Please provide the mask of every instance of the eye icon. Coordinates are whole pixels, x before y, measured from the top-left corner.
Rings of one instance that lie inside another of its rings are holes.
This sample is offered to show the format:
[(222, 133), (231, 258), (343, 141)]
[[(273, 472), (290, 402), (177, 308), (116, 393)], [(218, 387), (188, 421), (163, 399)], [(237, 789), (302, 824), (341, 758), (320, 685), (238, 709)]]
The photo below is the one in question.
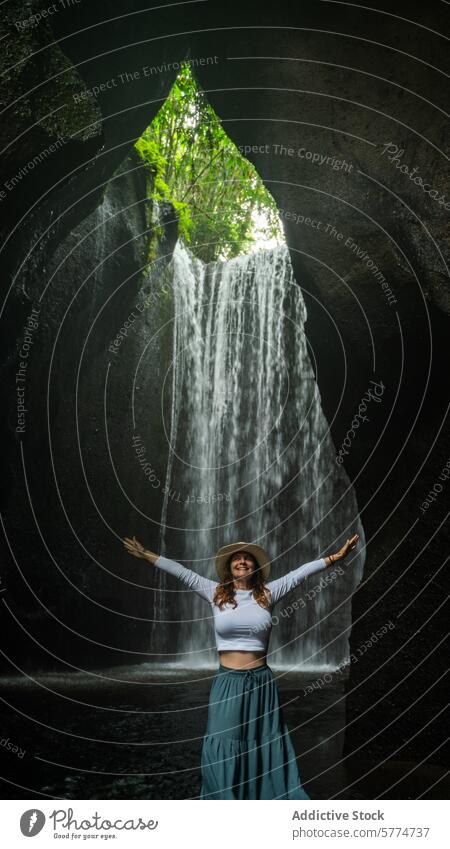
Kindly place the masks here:
[(45, 814), (38, 809), (30, 809), (22, 814), (20, 821), (20, 828), (23, 835), (29, 837), (36, 836), (42, 829), (45, 823)]

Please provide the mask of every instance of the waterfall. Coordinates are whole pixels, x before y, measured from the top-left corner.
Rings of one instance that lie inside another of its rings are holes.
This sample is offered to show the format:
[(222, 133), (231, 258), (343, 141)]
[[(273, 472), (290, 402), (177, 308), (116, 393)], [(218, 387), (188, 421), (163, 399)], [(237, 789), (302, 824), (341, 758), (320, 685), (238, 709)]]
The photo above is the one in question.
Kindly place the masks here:
[[(354, 493), (343, 468), (336, 464), (334, 449), (309, 358), (304, 328), (306, 310), (299, 285), (295, 282), (287, 246), (260, 251), (223, 262), (205, 264), (192, 256), (179, 240), (172, 259), (174, 310), (173, 360), (165, 381), (165, 391), (171, 391), (171, 422), (164, 422), (170, 448), (161, 521), (161, 551), (208, 577), (215, 579), (214, 554), (220, 546), (236, 540), (259, 543), (269, 552), (272, 580), (303, 563), (336, 550), (351, 533), (359, 532), (363, 547), (364, 537)], [(350, 597), (362, 574), (363, 557), (361, 553), (349, 564), (320, 572), (291, 592), (275, 609), (268, 661), (272, 666), (305, 669), (335, 668), (348, 660), (348, 637), (351, 620)], [(170, 635), (170, 649), (179, 665), (212, 665), (216, 662), (210, 609), (203, 600), (161, 573), (156, 618), (164, 611)]]

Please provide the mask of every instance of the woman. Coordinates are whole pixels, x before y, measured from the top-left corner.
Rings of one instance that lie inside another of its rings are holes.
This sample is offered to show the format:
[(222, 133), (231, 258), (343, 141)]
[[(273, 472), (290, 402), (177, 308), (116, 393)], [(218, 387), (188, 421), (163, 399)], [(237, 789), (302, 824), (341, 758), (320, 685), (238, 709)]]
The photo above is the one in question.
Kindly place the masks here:
[(337, 553), (305, 564), (276, 580), (266, 583), (270, 570), (269, 559), (264, 549), (257, 545), (239, 542), (220, 548), (216, 556), (216, 568), (220, 579), (219, 583), (203, 577), (176, 562), (147, 550), (134, 538), (124, 538), (125, 549), (135, 557), (143, 558), (164, 571), (175, 576), (212, 605), (216, 642), (220, 662), (210, 693), (207, 730), (203, 742), (201, 761), (202, 775), (201, 799), (310, 799), (302, 788), (293, 747), (280, 705), (277, 685), (272, 671), (267, 663), (267, 651), (272, 622), (272, 608), (292, 589), (307, 577), (346, 557), (356, 547), (359, 536), (355, 533)]

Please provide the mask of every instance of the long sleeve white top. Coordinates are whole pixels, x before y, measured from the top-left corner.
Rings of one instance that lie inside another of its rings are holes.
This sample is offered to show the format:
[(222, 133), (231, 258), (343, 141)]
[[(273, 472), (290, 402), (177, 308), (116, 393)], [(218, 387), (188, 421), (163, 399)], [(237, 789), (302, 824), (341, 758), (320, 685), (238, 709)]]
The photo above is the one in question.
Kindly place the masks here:
[(170, 559), (161, 556), (154, 562), (157, 567), (177, 578), (189, 588), (211, 604), (214, 618), (214, 626), (217, 651), (267, 651), (272, 624), (272, 610), (275, 604), (307, 577), (326, 568), (327, 564), (323, 558), (306, 563), (265, 585), (270, 592), (271, 610), (261, 607), (254, 598), (252, 590), (236, 590), (235, 599), (237, 603), (236, 608), (226, 603), (222, 610), (212, 601), (218, 582), (208, 579)]

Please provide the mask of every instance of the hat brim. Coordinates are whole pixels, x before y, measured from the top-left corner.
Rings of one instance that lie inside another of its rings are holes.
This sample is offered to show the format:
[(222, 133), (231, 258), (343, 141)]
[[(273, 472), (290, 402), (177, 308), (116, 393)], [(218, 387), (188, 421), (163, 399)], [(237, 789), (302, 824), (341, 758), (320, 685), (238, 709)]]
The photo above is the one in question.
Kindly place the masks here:
[(217, 553), (215, 559), (216, 569), (221, 581), (225, 579), (226, 564), (230, 556), (237, 551), (247, 551), (253, 555), (256, 560), (264, 581), (268, 579), (270, 572), (270, 562), (267, 552), (261, 547), (257, 545), (241, 541), (221, 547)]

